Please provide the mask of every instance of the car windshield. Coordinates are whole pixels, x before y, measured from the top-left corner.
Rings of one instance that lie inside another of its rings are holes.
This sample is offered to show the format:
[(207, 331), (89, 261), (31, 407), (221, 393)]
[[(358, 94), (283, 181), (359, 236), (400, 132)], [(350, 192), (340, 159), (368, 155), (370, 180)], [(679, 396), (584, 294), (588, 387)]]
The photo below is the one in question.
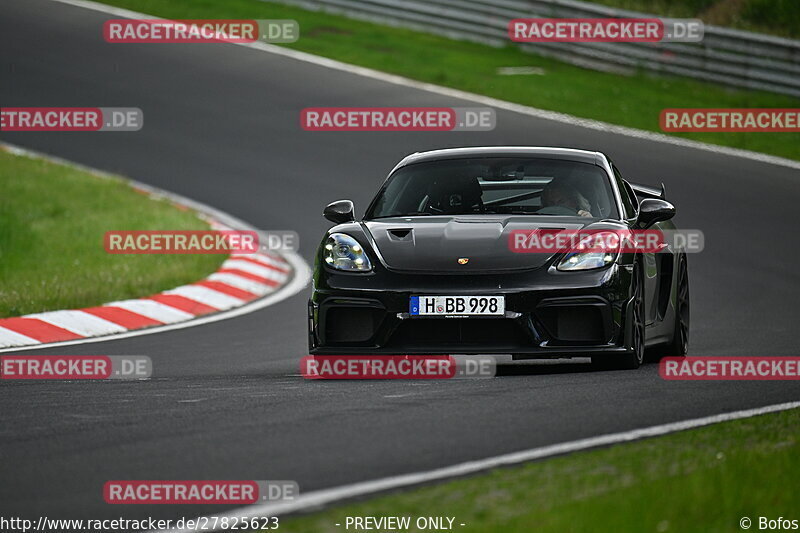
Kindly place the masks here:
[(413, 164), (400, 169), (392, 175), (379, 193), (365, 217), (369, 219), (408, 216), (490, 214), (550, 215), (618, 218), (609, 178), (600, 166), (574, 161), (524, 157), (443, 160)]

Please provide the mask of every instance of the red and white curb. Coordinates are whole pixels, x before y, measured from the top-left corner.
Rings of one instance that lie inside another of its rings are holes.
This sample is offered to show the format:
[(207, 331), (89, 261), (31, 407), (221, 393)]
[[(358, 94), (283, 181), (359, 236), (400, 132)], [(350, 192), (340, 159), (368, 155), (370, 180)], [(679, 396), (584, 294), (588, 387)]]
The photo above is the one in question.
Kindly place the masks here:
[(238, 307), (272, 292), (287, 282), (291, 275), (291, 266), (280, 256), (263, 254), (233, 255), (223, 263), (220, 269), (203, 280), (144, 298), (112, 302), (101, 306), (75, 310), (63, 310), (31, 314), (14, 318), (0, 319), (0, 348), (34, 345), (107, 335), (190, 320), (205, 315)]
[[(309, 280), (310, 271), (305, 262), (295, 253), (280, 254), (260, 252), (253, 254), (231, 254), (218, 270), (202, 280), (143, 298), (111, 302), (100, 306), (81, 309), (43, 312), (11, 318), (0, 319), (0, 351), (41, 347), (52, 343), (73, 344), (124, 337), (192, 326), (236, 316), (259, 309), (288, 297), (303, 289)], [(185, 198), (136, 182), (127, 180), (137, 191), (151, 196), (170, 199), (177, 207), (193, 209), (216, 230), (256, 230), (252, 226), (212, 208)], [(28, 151), (12, 145), (0, 144), (0, 148), (19, 155), (43, 159), (80, 168), (101, 177), (115, 179), (119, 178), (63, 160)]]

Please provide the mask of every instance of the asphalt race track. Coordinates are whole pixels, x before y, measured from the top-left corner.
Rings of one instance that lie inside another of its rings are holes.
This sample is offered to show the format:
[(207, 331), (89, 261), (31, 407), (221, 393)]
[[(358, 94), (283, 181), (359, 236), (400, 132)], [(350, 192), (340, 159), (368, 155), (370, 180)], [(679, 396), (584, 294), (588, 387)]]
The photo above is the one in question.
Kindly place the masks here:
[[(320, 216), (325, 203), (342, 198), (353, 198), (359, 216), (390, 168), (404, 155), (419, 150), (466, 145), (557, 145), (606, 151), (631, 181), (667, 185), (668, 198), (678, 206), (677, 225), (705, 231), (706, 250), (689, 258), (692, 293), (691, 355), (798, 355), (796, 333), (800, 317), (800, 254), (788, 233), (797, 229), (800, 175), (797, 169), (607, 133), (499, 110), (493, 132), (393, 133), (313, 133), (300, 129), (299, 110), (313, 106), (471, 106), (476, 105), (234, 45), (114, 45), (103, 42), (101, 28), (107, 14), (44, 0), (4, 0), (0, 20), (0, 103), (4, 106), (96, 106), (141, 107), (145, 128), (135, 133), (1, 133), (2, 140), (140, 180), (222, 209), (263, 229), (292, 229), (300, 234), (302, 254), (308, 262), (328, 223)], [(154, 379), (141, 382), (4, 382), (0, 388), (0, 496), (3, 516), (66, 518), (178, 517), (225, 511), (219, 506), (110, 506), (102, 500), (102, 484), (112, 479), (293, 479), (305, 491), (422, 470), (563, 441), (724, 412), (800, 399), (797, 382), (672, 382), (661, 380), (654, 364), (629, 372), (593, 372), (583, 363), (512, 365), (498, 379), (443, 382), (307, 382), (298, 376), (299, 357), (306, 355), (306, 291), (252, 314), (197, 327), (112, 341), (22, 352), (49, 354), (149, 355), (153, 360)]]

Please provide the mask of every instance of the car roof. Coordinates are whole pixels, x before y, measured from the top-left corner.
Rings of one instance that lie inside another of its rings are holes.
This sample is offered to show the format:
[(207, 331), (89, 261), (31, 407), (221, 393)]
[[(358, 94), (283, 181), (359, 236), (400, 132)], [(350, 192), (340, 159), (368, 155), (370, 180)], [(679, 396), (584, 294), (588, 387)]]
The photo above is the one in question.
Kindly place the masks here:
[(486, 146), (482, 147), (470, 147), (442, 149), (415, 153), (407, 156), (395, 166), (395, 170), (408, 165), (422, 162), (451, 159), (482, 157), (498, 157), (531, 156), (574, 161), (598, 165), (602, 166), (602, 161), (607, 158), (600, 152), (567, 148), (549, 147), (507, 146)]

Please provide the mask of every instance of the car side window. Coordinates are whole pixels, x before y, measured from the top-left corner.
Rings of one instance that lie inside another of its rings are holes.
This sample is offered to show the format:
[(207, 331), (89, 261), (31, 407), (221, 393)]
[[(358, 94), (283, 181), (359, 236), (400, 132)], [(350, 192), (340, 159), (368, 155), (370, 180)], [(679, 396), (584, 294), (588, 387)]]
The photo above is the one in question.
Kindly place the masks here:
[(631, 219), (636, 217), (636, 213), (637, 211), (635, 198), (631, 198), (631, 190), (627, 183), (625, 182), (616, 166), (612, 165), (613, 170), (622, 201), (625, 219)]

